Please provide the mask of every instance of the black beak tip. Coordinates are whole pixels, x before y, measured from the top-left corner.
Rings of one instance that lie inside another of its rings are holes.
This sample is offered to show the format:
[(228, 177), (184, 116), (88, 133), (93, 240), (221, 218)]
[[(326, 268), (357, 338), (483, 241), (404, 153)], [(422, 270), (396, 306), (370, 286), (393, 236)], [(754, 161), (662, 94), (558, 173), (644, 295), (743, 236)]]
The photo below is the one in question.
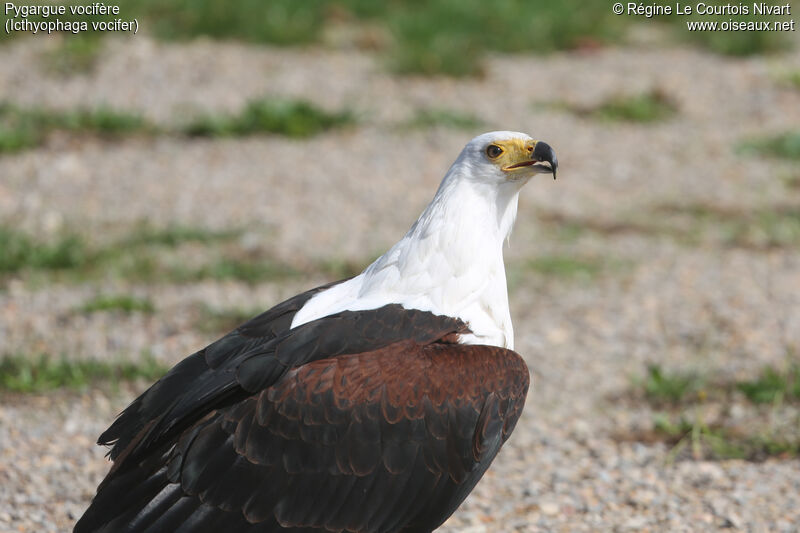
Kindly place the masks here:
[(536, 160), (550, 163), (551, 168), (552, 170), (553, 178), (556, 179), (556, 174), (558, 166), (557, 158), (551, 146), (542, 141), (536, 143), (534, 150), (533, 156)]

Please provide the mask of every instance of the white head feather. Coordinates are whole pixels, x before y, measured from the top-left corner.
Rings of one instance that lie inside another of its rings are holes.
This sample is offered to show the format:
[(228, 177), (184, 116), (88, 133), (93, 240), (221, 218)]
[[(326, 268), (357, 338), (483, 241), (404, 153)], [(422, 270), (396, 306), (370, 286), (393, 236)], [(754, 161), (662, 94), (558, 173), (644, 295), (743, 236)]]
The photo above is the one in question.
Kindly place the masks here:
[(356, 277), (317, 294), (294, 316), (292, 327), (345, 310), (367, 310), (393, 303), (442, 315), (457, 317), (467, 323), (473, 334), (461, 337), (463, 343), (494, 345), (513, 349), (513, 330), (509, 309), (502, 247), (513, 227), (520, 189), (541, 167), (526, 166), (509, 170), (487, 154), (487, 147), (494, 145), (531, 152), (536, 142), (529, 136), (520, 132), (499, 131), (480, 135), (468, 143), (445, 175), (434, 198), (403, 238)]

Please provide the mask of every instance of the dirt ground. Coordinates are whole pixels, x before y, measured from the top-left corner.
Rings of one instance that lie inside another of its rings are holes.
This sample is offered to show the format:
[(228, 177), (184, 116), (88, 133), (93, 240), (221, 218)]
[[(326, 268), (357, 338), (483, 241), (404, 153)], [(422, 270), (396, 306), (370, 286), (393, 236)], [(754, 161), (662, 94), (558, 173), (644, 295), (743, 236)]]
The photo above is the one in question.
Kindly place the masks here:
[[(472, 136), (494, 129), (522, 130), (553, 145), (560, 161), (559, 180), (534, 180), (522, 191), (518, 220), (506, 253), (517, 350), (527, 359), (534, 382), (522, 420), (486, 477), (440, 531), (706, 531), (724, 528), (745, 531), (800, 531), (800, 464), (796, 458), (708, 460), (677, 451), (671, 443), (644, 437), (657, 409), (635, 393), (637, 381), (653, 363), (671, 371), (695, 371), (729, 380), (746, 379), (800, 351), (800, 238), (773, 239), (773, 226), (760, 227), (747, 214), (798, 212), (800, 197), (798, 164), (737, 151), (741, 142), (800, 126), (800, 90), (780, 84), (776, 71), (800, 68), (800, 52), (749, 59), (723, 58), (688, 48), (639, 47), (547, 56), (491, 56), (484, 79), (393, 78), (372, 56), (353, 51), (291, 50), (201, 41), (166, 45), (141, 36), (108, 42), (93, 72), (65, 76), (47, 71), (41, 59), (53, 40), (24, 38), (1, 48), (0, 101), (59, 109), (103, 105), (139, 112), (158, 125), (178, 124), (193, 110), (232, 113), (256, 96), (275, 95), (306, 99), (328, 110), (353, 109), (357, 124), (300, 141), (270, 135), (197, 140), (176, 135), (142, 135), (120, 140), (91, 136), (54, 135), (40, 148), (0, 156), (0, 222), (44, 238), (70, 229), (102, 245), (144, 221), (212, 229), (247, 228), (235, 246), (255, 247), (288, 264), (310, 264), (332, 258), (363, 266), (401, 237), (431, 197), (451, 161)], [(186, 283), (13, 277), (0, 288), (0, 344), (3, 354), (51, 353), (72, 358), (137, 358), (144, 350), (170, 365), (216, 338), (198, 323), (198, 308), (263, 309), (301, 290), (329, 280), (322, 272), (260, 283), (207, 279)], [(84, 510), (109, 466), (95, 438), (147, 383), (0, 396), (0, 531), (66, 531)], [(650, 124), (601, 121), (567, 111), (562, 103), (585, 108), (618, 94), (637, 94), (657, 89), (670, 97), (679, 111), (673, 118)], [(154, 313), (74, 313), (74, 309), (98, 293), (130, 293), (153, 301)], [(485, 125), (471, 129), (404, 127), (417, 109), (444, 108), (477, 116)], [(531, 264), (552, 257), (590, 258), (600, 268), (579, 276), (549, 275)], [(186, 262), (205, 261), (219, 249), (193, 246), (180, 249)], [(766, 415), (739, 398), (735, 402), (744, 426)], [(800, 417), (796, 403), (783, 414), (798, 428)]]

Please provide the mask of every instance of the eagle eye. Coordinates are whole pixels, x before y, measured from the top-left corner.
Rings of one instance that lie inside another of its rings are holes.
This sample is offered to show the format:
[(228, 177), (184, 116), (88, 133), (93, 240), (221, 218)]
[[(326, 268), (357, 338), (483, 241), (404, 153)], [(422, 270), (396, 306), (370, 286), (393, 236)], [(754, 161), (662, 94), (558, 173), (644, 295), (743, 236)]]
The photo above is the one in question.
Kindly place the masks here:
[(503, 149), (499, 146), (494, 144), (490, 144), (486, 149), (486, 153), (489, 158), (494, 159), (498, 157), (503, 153)]

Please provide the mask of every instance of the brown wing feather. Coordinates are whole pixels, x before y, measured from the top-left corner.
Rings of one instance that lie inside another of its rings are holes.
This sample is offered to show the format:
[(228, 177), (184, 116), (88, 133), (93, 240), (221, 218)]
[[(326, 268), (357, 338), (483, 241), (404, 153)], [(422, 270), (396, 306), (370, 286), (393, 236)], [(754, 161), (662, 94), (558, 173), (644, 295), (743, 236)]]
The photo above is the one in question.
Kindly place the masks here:
[(515, 352), (483, 346), (433, 344), (424, 346), (402, 341), (381, 350), (316, 361), (290, 371), (280, 383), (205, 423), (197, 436), (188, 431), (172, 461), (180, 461), (180, 475), (173, 478), (189, 494), (210, 505), (245, 514), (249, 522), (279, 523), (286, 527), (310, 527), (356, 531), (428, 531), (440, 525), (463, 500), (488, 467), (519, 416), (528, 386), (528, 370)]
[[(364, 329), (387, 330), (402, 322), (410, 339), (366, 351), (316, 359), (285, 370), (280, 379), (260, 392), (209, 411), (177, 435), (171, 445), (128, 460), (127, 468), (110, 473), (76, 531), (254, 531), (317, 531), (320, 527), (334, 531), (430, 531), (443, 522), (460, 504), (486, 470), (519, 417), (528, 387), (528, 369), (518, 354), (501, 348), (452, 344), (455, 324), (452, 319), (390, 307), (355, 317), (353, 324)], [(325, 339), (313, 345), (299, 338), (297, 345), (323, 355)], [(438, 338), (425, 332), (440, 330)]]

